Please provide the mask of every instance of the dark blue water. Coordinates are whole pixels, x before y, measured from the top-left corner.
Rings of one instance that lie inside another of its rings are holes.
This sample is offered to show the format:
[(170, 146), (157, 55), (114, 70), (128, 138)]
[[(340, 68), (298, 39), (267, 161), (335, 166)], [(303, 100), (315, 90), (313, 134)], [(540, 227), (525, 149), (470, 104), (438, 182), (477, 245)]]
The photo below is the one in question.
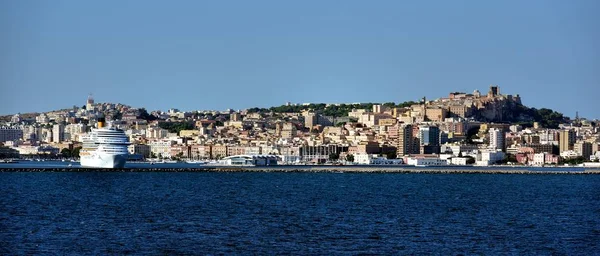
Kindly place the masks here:
[(583, 175), (371, 174), (289, 173), (74, 173), (0, 173), (0, 254), (218, 254), (223, 253), (232, 254), (358, 254), (362, 253), (397, 254), (548, 254), (591, 255), (600, 253), (600, 176)]

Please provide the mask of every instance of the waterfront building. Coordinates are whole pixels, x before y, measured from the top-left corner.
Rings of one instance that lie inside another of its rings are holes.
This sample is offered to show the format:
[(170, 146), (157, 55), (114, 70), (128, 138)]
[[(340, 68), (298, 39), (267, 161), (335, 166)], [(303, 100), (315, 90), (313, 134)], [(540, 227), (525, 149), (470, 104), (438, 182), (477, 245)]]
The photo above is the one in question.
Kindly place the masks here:
[(128, 147), (129, 154), (136, 155), (140, 155), (144, 157), (145, 158), (149, 158), (151, 150), (149, 145), (141, 144), (130, 144)]
[(406, 162), (408, 165), (421, 166), (440, 166), (447, 165), (448, 161), (444, 159), (442, 159), (435, 157), (409, 157)]
[(148, 143), (148, 144), (150, 148), (150, 152), (156, 156), (156, 157), (160, 157), (165, 158), (171, 157), (170, 152), (171, 154), (171, 146), (175, 144), (175, 142), (170, 140), (156, 140)]
[(467, 162), (469, 158), (463, 157), (452, 157), (451, 160), (451, 164), (456, 165), (467, 165)]
[(479, 153), (478, 155), (476, 163), (476, 164), (486, 166), (486, 165), (495, 164), (500, 161), (504, 160), (505, 156), (505, 153), (499, 150), (485, 150)]
[(329, 160), (330, 154), (339, 154), (343, 152), (348, 152), (348, 147), (337, 145), (326, 145), (310, 146), (306, 145), (301, 147), (300, 148), (300, 155), (304, 161), (309, 162), (319, 163), (323, 163)]
[(368, 165), (398, 165), (403, 164), (403, 159), (388, 159), (384, 157), (381, 157), (376, 154), (357, 154), (352, 156), (354, 156), (354, 163)]
[(225, 157), (228, 156), (228, 146), (224, 145), (212, 145), (211, 148), (211, 154), (210, 158), (213, 159), (220, 159)]
[(228, 165), (253, 166), (274, 166), (278, 164), (279, 159), (277, 156), (269, 155), (235, 155), (226, 157), (219, 161), (220, 164)]

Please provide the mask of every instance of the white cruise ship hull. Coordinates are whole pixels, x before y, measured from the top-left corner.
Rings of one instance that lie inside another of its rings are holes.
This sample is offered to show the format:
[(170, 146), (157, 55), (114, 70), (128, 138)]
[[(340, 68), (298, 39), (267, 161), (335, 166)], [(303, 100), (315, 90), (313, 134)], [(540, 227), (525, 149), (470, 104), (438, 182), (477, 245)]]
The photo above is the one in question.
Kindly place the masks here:
[(121, 155), (99, 154), (90, 154), (92, 155), (82, 156), (80, 162), (82, 167), (99, 168), (124, 168), (126, 161), (126, 155)]

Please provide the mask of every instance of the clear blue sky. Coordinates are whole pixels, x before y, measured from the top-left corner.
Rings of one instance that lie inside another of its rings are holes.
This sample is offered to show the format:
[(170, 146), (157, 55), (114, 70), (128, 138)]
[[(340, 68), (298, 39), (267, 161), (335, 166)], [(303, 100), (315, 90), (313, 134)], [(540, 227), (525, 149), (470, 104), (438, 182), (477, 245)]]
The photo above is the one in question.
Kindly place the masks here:
[(551, 108), (573, 117), (576, 111), (589, 118), (599, 118), (600, 70), (600, 1), (562, 1), (542, 0), (512, 1), (241, 1), (50, 1), (0, 0), (0, 114), (51, 110), (84, 104), (88, 94), (92, 92), (97, 102), (119, 102), (151, 110), (177, 108), (184, 110), (264, 107), (293, 102), (379, 102), (415, 100), (423, 96), (434, 98), (445, 96), (451, 91), (472, 92), (475, 88), (485, 92), (490, 84), (499, 84), (502, 93), (521, 95), (526, 106)]

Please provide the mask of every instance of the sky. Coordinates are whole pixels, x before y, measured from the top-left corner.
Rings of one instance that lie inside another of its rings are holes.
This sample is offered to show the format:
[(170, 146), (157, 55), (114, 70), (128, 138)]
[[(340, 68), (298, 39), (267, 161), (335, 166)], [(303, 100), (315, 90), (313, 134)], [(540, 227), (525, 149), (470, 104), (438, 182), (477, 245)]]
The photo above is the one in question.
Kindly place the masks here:
[(39, 112), (83, 105), (90, 92), (97, 102), (121, 103), (150, 110), (219, 110), (277, 106), (287, 103), (308, 103), (401, 102), (425, 97), (432, 99), (447, 96), (450, 91), (472, 92), (477, 89), (485, 93), (491, 84), (499, 85), (502, 94), (520, 94), (525, 105), (538, 108), (551, 108), (573, 118), (578, 110), (582, 117), (599, 118), (600, 70), (600, 0), (460, 1), (332, 1), (328, 0), (308, 1), (231, 1), (152, 1), (148, 0), (64, 1), (0, 0), (0, 114)]

